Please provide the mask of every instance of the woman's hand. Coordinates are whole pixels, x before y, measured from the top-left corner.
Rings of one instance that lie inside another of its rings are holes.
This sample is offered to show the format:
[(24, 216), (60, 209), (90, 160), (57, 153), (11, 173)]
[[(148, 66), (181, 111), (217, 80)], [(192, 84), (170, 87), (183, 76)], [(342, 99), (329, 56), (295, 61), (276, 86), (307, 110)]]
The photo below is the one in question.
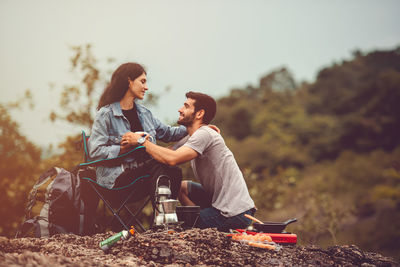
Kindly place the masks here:
[(128, 132), (124, 134), (121, 139), (121, 146), (124, 147), (134, 146), (138, 145), (138, 139), (142, 137), (142, 135), (132, 132)]
[[(120, 146), (120, 155), (125, 153), (129, 151), (131, 146), (137, 146), (138, 144), (138, 139), (142, 137), (144, 135), (132, 132), (127, 132), (122, 136)], [(148, 138), (148, 135), (145, 137)]]
[(215, 125), (210, 124), (207, 126), (214, 130), (218, 133), (220, 134), (220, 129)]

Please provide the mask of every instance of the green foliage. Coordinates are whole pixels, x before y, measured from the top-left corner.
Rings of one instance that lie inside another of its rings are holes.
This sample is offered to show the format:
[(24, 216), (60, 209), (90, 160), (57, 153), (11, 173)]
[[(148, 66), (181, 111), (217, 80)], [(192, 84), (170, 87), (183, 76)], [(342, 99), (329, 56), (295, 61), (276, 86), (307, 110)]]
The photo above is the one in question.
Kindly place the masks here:
[(400, 48), (392, 51), (378, 51), (365, 55), (357, 54), (353, 60), (321, 70), (315, 83), (309, 87), (310, 99), (306, 109), (312, 114), (326, 114), (336, 116), (341, 122), (343, 129), (336, 154), (340, 153), (340, 148), (345, 148), (363, 152), (367, 152), (379, 148), (389, 151), (400, 144), (400, 130), (398, 126), (400, 122), (400, 105), (398, 105), (400, 97)]
[(20, 223), (23, 215), (25, 202), (29, 191), (36, 181), (41, 166), (40, 162), (41, 150), (32, 143), (24, 136), (20, 133), (18, 124), (11, 119), (8, 110), (11, 107), (0, 104), (0, 203), (0, 215), (1, 219), (0, 228), (0, 235), (10, 236), (14, 234)]
[(50, 120), (52, 121), (61, 120), (81, 127), (90, 128), (93, 122), (94, 114), (93, 114), (96, 106), (95, 91), (96, 85), (102, 82), (100, 75), (100, 71), (96, 65), (97, 61), (91, 51), (91, 45), (86, 45), (85, 47), (81, 46), (72, 47), (74, 54), (71, 58), (71, 73), (76, 75), (79, 77), (80, 83), (76, 85), (69, 85), (65, 86), (61, 94), (59, 105), (60, 109), (57, 114), (54, 110), (50, 115)]
[[(227, 145), (233, 152), (245, 176), (250, 192), (259, 210), (255, 216), (263, 220), (274, 221), (297, 217), (299, 222), (289, 226), (287, 230), (298, 234), (300, 243), (325, 245), (353, 243), (367, 250), (372, 250), (396, 257), (399, 248), (400, 232), (396, 223), (400, 217), (400, 104), (400, 48), (392, 51), (377, 51), (367, 54), (355, 53), (352, 59), (321, 69), (315, 82), (297, 84), (287, 68), (278, 69), (262, 77), (258, 85), (234, 89), (225, 97), (218, 99), (218, 111), (213, 123), (219, 127)], [(63, 152), (49, 159), (40, 161), (40, 150), (18, 133), (18, 128), (9, 116), (5, 108), (0, 105), (1, 116), (0, 135), (1, 163), (2, 201), (7, 204), (0, 209), (0, 215), (10, 211), (8, 205), (20, 214), (5, 220), (1, 225), (1, 235), (12, 230), (22, 212), (22, 204), (37, 172), (54, 165), (70, 169), (82, 160), (82, 153), (75, 151), (76, 142), (81, 137), (72, 135), (59, 145)], [(83, 127), (90, 128), (99, 93), (95, 93), (96, 88), (104, 88), (106, 83), (91, 52), (90, 46), (73, 48), (74, 54), (71, 60), (72, 70), (79, 77), (79, 85), (66, 87), (61, 96), (61, 113), (51, 113), (51, 120), (62, 120), (77, 127), (77, 135)], [(183, 166), (184, 178), (193, 178), (190, 168), (188, 164)], [(157, 96), (152, 97), (147, 96), (148, 100), (156, 102)]]
[(303, 243), (331, 244), (342, 243), (355, 243), (366, 249), (376, 249), (385, 253), (392, 253), (393, 236), (399, 239), (399, 231), (392, 228), (391, 237), (372, 230), (376, 226), (391, 223), (387, 214), (392, 213), (394, 217), (400, 216), (400, 200), (399, 173), (391, 164), (400, 160), (400, 104), (400, 49), (392, 51), (378, 51), (364, 55), (360, 53), (355, 54), (353, 59), (326, 68), (320, 71), (316, 81), (310, 84), (297, 85), (287, 70), (280, 69), (261, 78), (259, 86), (232, 90), (229, 96), (218, 99), (218, 112), (214, 123), (220, 127), (227, 143), (245, 174), (250, 191), (259, 209), (257, 216), (266, 220), (285, 220), (291, 217), (299, 217), (299, 223), (289, 227), (298, 234)]

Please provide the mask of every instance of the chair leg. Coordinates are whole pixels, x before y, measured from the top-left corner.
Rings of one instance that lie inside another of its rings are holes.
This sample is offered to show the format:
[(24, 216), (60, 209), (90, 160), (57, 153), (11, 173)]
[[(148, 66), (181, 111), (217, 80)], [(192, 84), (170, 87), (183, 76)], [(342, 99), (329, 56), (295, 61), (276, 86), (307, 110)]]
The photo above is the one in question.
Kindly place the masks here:
[(132, 221), (135, 221), (138, 227), (144, 232), (145, 230), (144, 226), (141, 223), (137, 218), (138, 215), (148, 203), (149, 202), (151, 198), (149, 196), (140, 207), (140, 208), (137, 209), (136, 213), (133, 213), (126, 204), (124, 207), (126, 207), (125, 208), (131, 216), (131, 218), (128, 222), (129, 225)]
[[(93, 189), (102, 200), (104, 204), (104, 209), (106, 205), (108, 209), (112, 212), (113, 216), (109, 223), (110, 225), (114, 219), (114, 218), (118, 218), (117, 219), (124, 228), (129, 231), (130, 230), (129, 226), (133, 221), (139, 227), (142, 232), (146, 231), (145, 227), (143, 225), (137, 218), (139, 214), (148, 203), (151, 199), (149, 196), (135, 213), (132, 212), (127, 205), (132, 197), (135, 195), (135, 191), (132, 191), (122, 204), (117, 208), (119, 209), (114, 209), (110, 202), (101, 195), (99, 191), (95, 186), (96, 185), (91, 184), (91, 185)], [(120, 215), (121, 210), (124, 209), (129, 213), (130, 217), (130, 218), (126, 224), (122, 219)]]
[(141, 223), (137, 218), (138, 215), (147, 204), (150, 200), (152, 198), (148, 197), (148, 199), (137, 209), (136, 213), (133, 213), (129, 208), (127, 204), (128, 204), (131, 198), (132, 197), (136, 194), (135, 193), (134, 191), (130, 193), (130, 194), (121, 205), (117, 211), (118, 214), (123, 208), (124, 208), (131, 216), (127, 224), (129, 225), (132, 221), (135, 221), (137, 226), (144, 232), (145, 230), (144, 226)]
[(119, 208), (115, 210), (115, 214), (116, 214), (120, 215), (118, 214), (122, 211), (121, 210), (125, 208), (131, 216), (131, 218), (128, 222), (127, 224), (128, 226), (131, 222), (133, 218), (134, 220), (134, 221), (138, 223), (139, 227), (143, 229), (141, 230), (144, 231), (146, 230), (144, 228), (135, 216), (129, 209), (127, 206), (127, 204), (131, 198), (132, 197), (135, 195), (135, 191), (132, 191), (125, 200), (119, 207)]
[(130, 229), (123, 221), (120, 217), (118, 213), (119, 213), (119, 209), (116, 213), (115, 211), (111, 204), (102, 196), (95, 186), (91, 184), (92, 186), (92, 187), (102, 200), (103, 202), (109, 209), (113, 214), (113, 218), (116, 217), (121, 224), (125, 229), (129, 231)]

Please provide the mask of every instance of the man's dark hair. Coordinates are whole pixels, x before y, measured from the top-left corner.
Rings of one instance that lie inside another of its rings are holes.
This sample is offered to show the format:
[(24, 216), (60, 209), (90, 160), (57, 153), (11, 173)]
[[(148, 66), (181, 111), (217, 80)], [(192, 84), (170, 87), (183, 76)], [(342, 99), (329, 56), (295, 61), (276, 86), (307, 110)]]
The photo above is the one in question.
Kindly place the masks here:
[(194, 99), (195, 100), (194, 104), (195, 112), (196, 112), (203, 109), (204, 110), (203, 123), (208, 124), (209, 124), (214, 117), (216, 113), (216, 101), (210, 96), (202, 93), (189, 91), (191, 92), (186, 93), (186, 98)]

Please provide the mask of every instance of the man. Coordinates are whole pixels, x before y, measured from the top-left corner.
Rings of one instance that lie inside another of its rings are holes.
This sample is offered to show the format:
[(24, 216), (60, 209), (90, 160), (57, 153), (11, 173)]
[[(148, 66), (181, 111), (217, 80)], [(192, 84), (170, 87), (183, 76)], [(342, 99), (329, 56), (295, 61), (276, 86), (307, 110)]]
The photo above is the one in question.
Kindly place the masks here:
[(194, 174), (201, 184), (188, 181), (182, 182), (179, 198), (182, 205), (198, 205), (202, 208), (196, 226), (200, 228), (215, 227), (222, 231), (228, 231), (229, 229), (246, 228), (251, 222), (244, 214), (254, 215), (255, 205), (249, 194), (245, 181), (232, 153), (227, 147), (221, 135), (214, 130), (207, 126), (214, 117), (216, 112), (216, 103), (214, 99), (202, 93), (190, 92), (186, 94), (187, 99), (184, 104), (179, 110), (180, 115), (178, 123), (187, 127), (189, 137), (185, 143), (175, 151), (156, 145), (140, 135), (133, 133), (125, 137), (130, 140), (122, 140), (122, 142), (135, 142), (146, 147), (146, 151), (157, 161), (172, 166), (191, 161)]

